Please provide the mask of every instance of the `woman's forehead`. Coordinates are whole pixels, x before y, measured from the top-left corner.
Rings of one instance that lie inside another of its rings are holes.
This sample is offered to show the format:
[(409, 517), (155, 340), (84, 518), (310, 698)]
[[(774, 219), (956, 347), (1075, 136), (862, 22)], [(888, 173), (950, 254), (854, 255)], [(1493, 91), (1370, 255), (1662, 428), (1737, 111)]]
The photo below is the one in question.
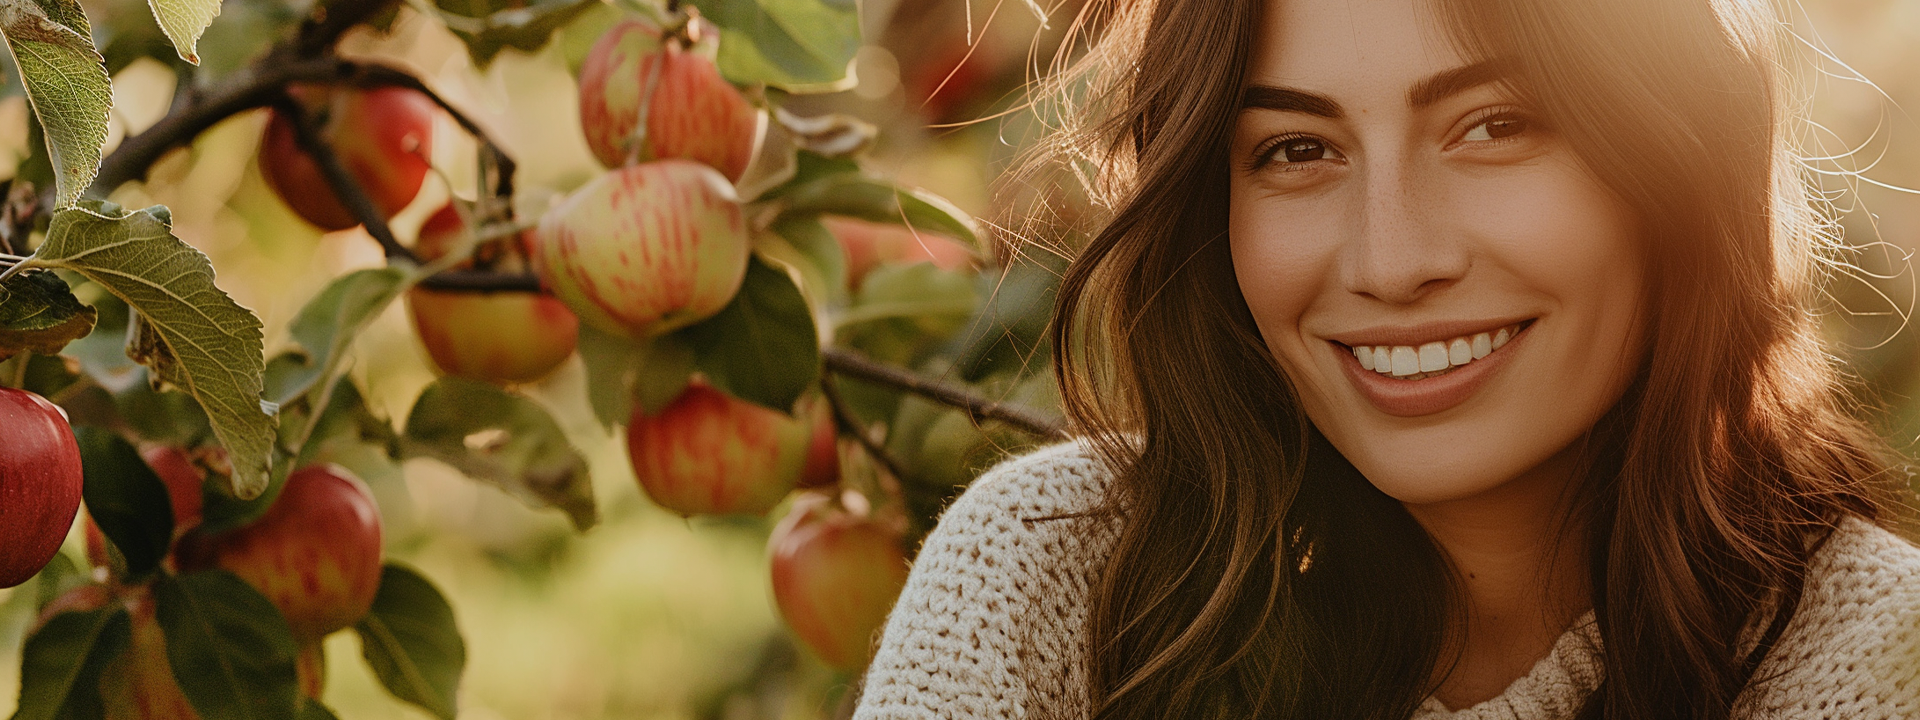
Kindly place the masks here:
[(1249, 84), (1297, 88), (1334, 99), (1362, 113), (1376, 101), (1399, 104), (1411, 87), (1436, 73), (1468, 64), (1448, 35), (1440, 10), (1427, 0), (1268, 0), (1248, 74)]

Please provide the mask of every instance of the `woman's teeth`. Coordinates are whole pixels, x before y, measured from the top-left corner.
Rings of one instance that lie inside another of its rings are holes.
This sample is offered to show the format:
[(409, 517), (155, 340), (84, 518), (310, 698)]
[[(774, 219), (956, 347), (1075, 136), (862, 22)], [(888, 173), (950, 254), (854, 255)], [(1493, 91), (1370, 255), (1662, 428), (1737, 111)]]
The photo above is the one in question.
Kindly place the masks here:
[(1413, 346), (1355, 346), (1352, 351), (1363, 368), (1402, 379), (1415, 380), (1441, 375), (1479, 359), (1502, 347), (1523, 328), (1524, 323), (1519, 323), (1488, 333), (1481, 333)]

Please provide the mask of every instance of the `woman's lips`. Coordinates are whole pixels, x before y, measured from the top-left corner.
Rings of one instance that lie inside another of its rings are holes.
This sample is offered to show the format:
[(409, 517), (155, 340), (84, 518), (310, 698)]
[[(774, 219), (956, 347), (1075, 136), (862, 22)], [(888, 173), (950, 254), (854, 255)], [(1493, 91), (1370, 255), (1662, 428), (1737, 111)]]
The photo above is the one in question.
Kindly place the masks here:
[(1438, 375), (1415, 380), (1403, 379), (1364, 368), (1348, 346), (1330, 342), (1332, 349), (1341, 356), (1342, 369), (1361, 394), (1379, 410), (1393, 416), (1414, 417), (1441, 412), (1460, 404), (1473, 395), (1522, 345), (1534, 322), (1530, 321), (1500, 348), (1482, 357)]

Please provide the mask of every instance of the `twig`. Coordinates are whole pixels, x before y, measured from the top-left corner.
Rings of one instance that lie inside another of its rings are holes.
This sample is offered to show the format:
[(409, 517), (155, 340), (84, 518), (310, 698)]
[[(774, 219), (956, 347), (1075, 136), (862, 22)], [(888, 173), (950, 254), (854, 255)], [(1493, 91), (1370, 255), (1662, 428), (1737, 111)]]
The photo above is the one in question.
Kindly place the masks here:
[(417, 283), (421, 288), (454, 291), (479, 292), (545, 292), (538, 277), (527, 273), (508, 274), (473, 270), (447, 270), (428, 277)]
[(498, 174), (495, 191), (498, 196), (510, 196), (515, 165), (496, 140), (470, 117), (406, 71), (391, 66), (332, 57), (277, 61), (270, 55), (232, 83), (205, 94), (201, 101), (180, 107), (144, 131), (123, 141), (102, 163), (99, 172), (88, 193), (102, 198), (124, 183), (144, 178), (151, 167), (168, 151), (187, 144), (219, 122), (240, 113), (274, 104), (290, 84), (299, 83), (363, 88), (402, 87), (422, 93), (449, 114), (461, 128), (476, 138), (495, 162)]
[(314, 57), (331, 50), (341, 36), (353, 27), (367, 21), (398, 4), (398, 0), (340, 0), (335, 2), (315, 4), (315, 8), (303, 22), (292, 42), (277, 48), (267, 56), (269, 60), (278, 56), (284, 61), (288, 54), (298, 58)]
[(862, 448), (894, 478), (905, 478), (901, 465), (872, 435), (868, 427), (863, 426), (847, 405), (838, 391), (834, 377), (823, 368), (820, 378), (821, 389), (832, 410), (837, 426), (844, 432), (853, 435)]
[(986, 399), (964, 387), (922, 377), (911, 372), (874, 361), (855, 352), (839, 348), (829, 348), (824, 351), (825, 368), (833, 372), (906, 391), (964, 411), (977, 423), (987, 419), (997, 420), (1034, 435), (1053, 440), (1064, 440), (1068, 437), (1060, 421), (1049, 418), (1029, 408)]
[(388, 225), (384, 212), (375, 205), (358, 180), (350, 173), (312, 123), (312, 119), (291, 96), (283, 93), (274, 103), (275, 111), (284, 114), (292, 125), (297, 146), (312, 159), (338, 199), (382, 247), (388, 259), (402, 258), (417, 264), (420, 260), (412, 251), (399, 243)]

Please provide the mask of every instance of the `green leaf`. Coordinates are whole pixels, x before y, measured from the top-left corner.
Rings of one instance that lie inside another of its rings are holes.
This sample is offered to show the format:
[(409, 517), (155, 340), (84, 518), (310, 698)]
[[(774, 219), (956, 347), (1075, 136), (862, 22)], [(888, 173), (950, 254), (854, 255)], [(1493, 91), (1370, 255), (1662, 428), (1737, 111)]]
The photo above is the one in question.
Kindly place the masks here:
[(129, 346), (137, 360), (143, 356), (156, 377), (189, 393), (206, 412), (214, 433), (228, 451), (233, 468), (231, 493), (240, 498), (256, 497), (269, 484), (270, 448), (274, 430), (271, 405), (262, 400), (264, 362), (260, 320), (215, 286), (213, 268), (204, 254), (170, 234), (170, 214), (161, 206), (126, 213), (112, 203), (90, 202), (85, 206), (56, 211), (43, 246), (23, 265), (71, 270), (87, 277), (127, 303), (141, 317)]
[(47, 355), (60, 353), (68, 343), (86, 336), (93, 328), (97, 315), (94, 309), (83, 304), (75, 297), (67, 284), (53, 272), (35, 271), (18, 274), (0, 283), (0, 361), (22, 350)]
[(445, 376), (425, 389), (412, 408), (400, 444), (405, 457), (434, 457), (471, 477), (494, 485), (535, 507), (556, 507), (567, 514), (577, 529), (585, 531), (598, 521), (586, 460), (568, 443), (560, 427), (539, 404), (489, 384)]
[(362, 640), (364, 658), (384, 686), (398, 698), (410, 702), (445, 720), (455, 719), (457, 690), (466, 660), (466, 648), (455, 622), (452, 607), (430, 582), (412, 570), (393, 564), (385, 566), (372, 612), (355, 627)]
[(226, 570), (210, 570), (177, 576), (161, 575), (154, 586), (156, 616), (165, 637), (168, 659), (183, 693), (200, 716), (208, 720), (282, 720), (294, 716), (301, 703), (295, 666), (298, 648), (287, 623), (270, 601), (240, 578)]
[(979, 244), (974, 222), (969, 215), (942, 198), (922, 190), (900, 187), (884, 180), (867, 175), (833, 174), (791, 188), (782, 193), (789, 205), (782, 216), (831, 214), (849, 216), (876, 222), (900, 224), (919, 231), (929, 231), (953, 237), (971, 246)]
[(819, 220), (818, 216), (790, 216), (782, 218), (771, 226), (772, 231), (788, 241), (790, 245), (803, 254), (809, 264), (819, 271), (821, 280), (827, 284), (826, 291), (837, 295), (847, 284), (846, 252), (838, 240)]
[(1034, 373), (1045, 371), (1050, 351), (1044, 338), (1053, 314), (1057, 289), (1064, 272), (1032, 262), (1019, 262), (1008, 267), (997, 277), (990, 273), (982, 273), (976, 281), (979, 292), (986, 297), (975, 317), (967, 323), (964, 338), (957, 342), (956, 369), (965, 380), (976, 381), (996, 372)]
[(722, 28), (718, 65), (724, 76), (735, 83), (748, 84), (762, 82), (794, 92), (826, 92), (846, 89), (849, 79), (848, 66), (860, 46), (860, 29), (856, 0), (692, 0), (704, 16)]
[(848, 157), (831, 157), (803, 149), (794, 150), (794, 163), (793, 174), (784, 181), (753, 198), (755, 202), (788, 196), (800, 189), (829, 178), (860, 173), (861, 169), (856, 160)]
[(267, 400), (285, 406), (305, 394), (323, 379), (331, 379), (338, 369), (347, 349), (357, 336), (412, 284), (414, 273), (393, 267), (355, 271), (336, 279), (305, 305), (289, 325), (289, 335), (303, 352), (304, 357), (288, 358), (294, 362), (282, 363), (276, 358), (276, 372), (269, 376), (266, 391)]
[(91, 30), (77, 0), (8, 0), (0, 14), (0, 35), (4, 33), (36, 116), (42, 126), (55, 175), (56, 208), (74, 206), (97, 172), (108, 131), (108, 117), (112, 103), (111, 82), (91, 38)]
[(200, 61), (196, 51), (197, 42), (203, 32), (211, 25), (213, 18), (220, 14), (222, 3), (218, 0), (148, 0), (154, 17), (183, 60), (197, 65)]
[(441, 0), (441, 17), (449, 29), (465, 43), (474, 65), (484, 70), (501, 51), (509, 47), (532, 53), (546, 45), (555, 32), (563, 28), (588, 11), (604, 5), (603, 0), (558, 0), (521, 7), (502, 9), (483, 16), (472, 15), (448, 8), (452, 3)]
[(611, 334), (583, 325), (580, 330), (577, 348), (586, 367), (589, 399), (597, 418), (608, 428), (628, 422), (637, 403), (648, 412), (655, 412), (676, 397), (686, 386), (695, 368), (693, 349), (677, 335), (662, 336), (647, 343)]
[(942, 270), (930, 263), (923, 262), (910, 265), (880, 265), (868, 274), (852, 306), (838, 316), (840, 326), (894, 318), (910, 319), (930, 332), (941, 333), (953, 331), (978, 305), (974, 279), (968, 274)]
[(70, 557), (63, 553), (56, 553), (51, 560), (34, 578), (36, 596), (35, 605), (36, 611), (42, 610), (60, 596), (73, 588), (90, 583), (87, 573), (79, 568)]
[(751, 260), (740, 292), (718, 315), (678, 333), (694, 348), (697, 367), (705, 373), (712, 384), (741, 399), (784, 412), (791, 412), (793, 404), (818, 376), (822, 362), (817, 331), (804, 297), (788, 274), (755, 256)]
[(139, 578), (155, 570), (168, 551), (173, 536), (174, 522), (171, 500), (166, 486), (144, 461), (137, 449), (117, 434), (103, 429), (82, 426), (74, 429), (81, 455), (84, 480), (83, 495), (89, 514), (125, 560), (127, 577)]
[[(52, 720), (100, 714), (97, 680), (101, 667), (125, 647), (131, 636), (131, 623), (127, 611), (120, 604), (114, 603), (94, 610), (67, 612), (56, 615), (25, 642), (21, 652), (22, 659), (18, 710), (11, 720)], [(91, 714), (79, 709), (91, 707)]]

